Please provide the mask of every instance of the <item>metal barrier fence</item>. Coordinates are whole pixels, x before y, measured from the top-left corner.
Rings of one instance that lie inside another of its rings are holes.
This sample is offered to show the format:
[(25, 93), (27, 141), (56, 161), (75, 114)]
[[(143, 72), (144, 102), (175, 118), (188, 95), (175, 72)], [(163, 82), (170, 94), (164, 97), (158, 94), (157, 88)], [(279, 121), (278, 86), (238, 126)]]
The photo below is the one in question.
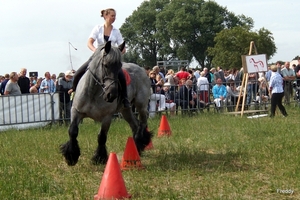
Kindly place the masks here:
[(0, 130), (3, 130), (11, 128), (15, 128), (19, 129), (29, 127), (42, 126), (46, 124), (55, 122), (55, 121), (59, 120), (59, 93), (55, 93), (51, 94), (42, 93), (40, 94), (28, 94), (5, 96), (0, 96)]
[[(35, 126), (42, 126), (46, 124), (57, 122), (61, 122), (64, 120), (71, 120), (68, 118), (61, 117), (61, 112), (66, 113), (66, 110), (61, 110), (60, 109), (60, 105), (65, 105), (65, 103), (60, 103), (59, 94), (58, 92), (52, 94), (46, 93), (30, 94), (26, 94), (14, 96), (0, 96), (0, 131), (11, 128), (19, 128)], [(211, 106), (214, 108), (213, 96), (211, 90), (213, 86), (209, 85), (209, 90), (205, 91), (195, 91), (192, 99), (186, 98), (181, 98), (179, 92), (179, 87), (173, 87), (168, 95), (167, 99), (169, 99), (176, 104), (175, 112), (178, 113), (178, 111), (184, 112), (189, 111), (195, 111), (207, 109)], [(250, 105), (254, 105), (253, 109), (260, 108), (266, 109), (266, 108), (270, 102), (269, 98), (265, 101), (262, 100), (264, 94), (257, 89), (259, 89), (258, 82), (256, 82), (257, 91), (254, 97), (259, 96), (261, 100), (257, 103), (257, 98), (253, 98)], [(226, 103), (222, 106), (226, 107), (229, 112), (235, 109), (237, 102), (237, 98), (231, 99), (227, 96)], [(295, 102), (299, 105), (299, 88), (294, 87), (294, 95), (291, 96), (291, 103)], [(149, 106), (149, 115), (159, 112), (156, 105), (154, 110), (151, 110)], [(194, 106), (190, 105), (190, 100), (195, 102)], [(159, 101), (163, 99), (159, 99), (154, 103), (159, 105)], [(145, 101), (149, 101), (149, 105), (151, 100), (145, 99)], [(187, 94), (181, 94), (184, 96)], [(165, 110), (168, 111), (167, 107)]]
[[(184, 94), (180, 96), (185, 96), (185, 99), (179, 96), (179, 91), (180, 91), (178, 86), (173, 90), (169, 92), (169, 96), (173, 97), (172, 101), (176, 103), (176, 112), (181, 111), (185, 112), (188, 111), (195, 111), (199, 110), (202, 111), (205, 109), (210, 107), (215, 108), (214, 98), (212, 93), (212, 89), (213, 85), (206, 85), (209, 89), (205, 91), (198, 90), (197, 85), (193, 85), (193, 88), (197, 88), (194, 92), (195, 96), (190, 100), (189, 95)], [(246, 92), (246, 97), (244, 101), (244, 110), (250, 109), (253, 110), (267, 110), (270, 104), (270, 95), (268, 91), (267, 85), (263, 85), (258, 81), (253, 81), (243, 88), (238, 88)], [(294, 81), (289, 82), (285, 82), (284, 86), (285, 88), (285, 94), (290, 92), (286, 92), (287, 88), (287, 84), (293, 88), (289, 94), (290, 98), (286, 99), (284, 96), (283, 101), (286, 104), (295, 103), (295, 105), (300, 106), (300, 87), (296, 87)], [(231, 96), (227, 94), (226, 101), (220, 106), (225, 110), (229, 112), (235, 111), (236, 106), (238, 102), (238, 97), (234, 96)], [(239, 112), (242, 109), (243, 95), (240, 99), (240, 104), (238, 107)], [(195, 106), (189, 105), (189, 103), (191, 100), (195, 101)], [(228, 87), (231, 86), (227, 83), (223, 83), (228, 91)], [(150, 113), (154, 113), (159, 110), (150, 110)], [(241, 85), (241, 83), (234, 83), (237, 85)], [(163, 99), (158, 99), (158, 104), (160, 100), (163, 101)]]

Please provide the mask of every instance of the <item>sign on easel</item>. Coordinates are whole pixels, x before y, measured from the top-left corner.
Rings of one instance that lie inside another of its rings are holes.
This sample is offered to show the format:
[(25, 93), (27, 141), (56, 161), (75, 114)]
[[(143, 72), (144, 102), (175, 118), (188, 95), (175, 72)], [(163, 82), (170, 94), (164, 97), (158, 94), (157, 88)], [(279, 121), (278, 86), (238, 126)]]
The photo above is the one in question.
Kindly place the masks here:
[(267, 72), (268, 70), (267, 63), (266, 54), (259, 54), (257, 55), (243, 55), (242, 58), (243, 69), (245, 73), (250, 73), (263, 72)]
[[(243, 116), (244, 111), (245, 101), (247, 93), (248, 78), (248, 74), (250, 73), (265, 72), (267, 71), (267, 63), (266, 54), (259, 54), (258, 55), (257, 50), (253, 40), (252, 42), (251, 40), (249, 50), (249, 55), (242, 55), (242, 62), (244, 73), (242, 81), (241, 89), (239, 95), (238, 101), (236, 106), (235, 113), (237, 113), (238, 107), (242, 96), (242, 103), (241, 116)], [(252, 51), (254, 48), (255, 54), (256, 55), (252, 55)], [(260, 110), (255, 111), (255, 110), (252, 112), (260, 112)]]

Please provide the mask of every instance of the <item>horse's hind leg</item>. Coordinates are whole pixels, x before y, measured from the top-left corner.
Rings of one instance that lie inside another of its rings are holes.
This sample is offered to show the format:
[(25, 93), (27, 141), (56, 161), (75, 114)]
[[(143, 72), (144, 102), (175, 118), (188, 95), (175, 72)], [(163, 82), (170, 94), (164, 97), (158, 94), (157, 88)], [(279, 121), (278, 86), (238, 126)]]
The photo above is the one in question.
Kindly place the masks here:
[(144, 115), (143, 118), (143, 122), (141, 119), (139, 122), (133, 114), (131, 110), (127, 109), (123, 109), (122, 112), (122, 114), (124, 118), (129, 124), (131, 128), (133, 133), (133, 137), (138, 151), (139, 153), (140, 154), (150, 142), (151, 141), (152, 133), (148, 131), (147, 125), (147, 111), (145, 114), (146, 114), (146, 119)]
[(140, 144), (140, 148), (139, 151), (143, 151), (145, 147), (149, 144), (153, 135), (153, 133), (149, 131), (147, 122), (149, 115), (147, 108), (148, 104), (145, 104), (143, 100), (142, 106), (137, 104), (137, 108), (139, 115), (139, 132), (135, 135), (135, 139), (136, 143)]
[(98, 146), (92, 159), (93, 164), (106, 164), (107, 160), (108, 160), (108, 156), (106, 146), (107, 134), (110, 127), (111, 121), (111, 117), (107, 117), (106, 119), (102, 120), (101, 127), (100, 131), (98, 135)]
[(82, 117), (79, 117), (79, 113), (74, 109), (72, 111), (72, 118), (71, 123), (68, 130), (69, 134), (69, 141), (62, 145), (61, 144), (60, 150), (66, 161), (68, 165), (72, 166), (76, 164), (80, 155), (80, 150), (77, 139), (78, 133), (78, 125)]

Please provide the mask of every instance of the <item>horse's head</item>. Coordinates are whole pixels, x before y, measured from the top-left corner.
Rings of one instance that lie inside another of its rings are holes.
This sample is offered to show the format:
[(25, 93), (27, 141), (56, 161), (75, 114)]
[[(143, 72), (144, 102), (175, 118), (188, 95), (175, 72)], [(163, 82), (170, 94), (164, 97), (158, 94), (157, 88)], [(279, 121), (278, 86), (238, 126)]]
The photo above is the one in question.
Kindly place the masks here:
[(99, 60), (95, 62), (97, 66), (95, 66), (96, 70), (94, 72), (90, 69), (96, 82), (102, 86), (102, 91), (103, 99), (108, 102), (113, 102), (118, 96), (118, 73), (122, 66), (121, 57), (121, 53), (125, 46), (125, 42), (122, 43), (118, 48), (113, 46), (112, 46), (110, 41), (109, 40), (106, 44), (101, 47), (98, 48), (94, 54), (94, 56), (93, 60), (95, 59)]

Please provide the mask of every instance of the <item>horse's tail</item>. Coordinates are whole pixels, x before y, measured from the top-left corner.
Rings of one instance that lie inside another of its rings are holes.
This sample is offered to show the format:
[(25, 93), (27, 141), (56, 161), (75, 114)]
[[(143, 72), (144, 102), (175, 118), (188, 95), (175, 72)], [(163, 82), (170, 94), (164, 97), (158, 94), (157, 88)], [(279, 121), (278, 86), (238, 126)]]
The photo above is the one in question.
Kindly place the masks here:
[(144, 151), (145, 147), (150, 143), (151, 139), (153, 136), (153, 132), (151, 131), (149, 131), (148, 126), (142, 123), (140, 123), (138, 132), (139, 133), (134, 135), (134, 139), (136, 144), (137, 149), (140, 155), (141, 155), (142, 151)]

